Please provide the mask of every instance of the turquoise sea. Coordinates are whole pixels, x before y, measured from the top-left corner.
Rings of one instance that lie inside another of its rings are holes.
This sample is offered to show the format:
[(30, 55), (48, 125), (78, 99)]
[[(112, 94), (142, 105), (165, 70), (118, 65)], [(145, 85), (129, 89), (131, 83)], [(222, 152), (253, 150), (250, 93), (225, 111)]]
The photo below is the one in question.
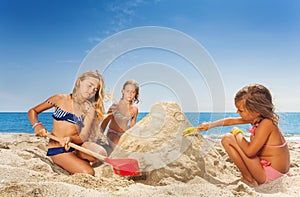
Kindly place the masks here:
[[(28, 120), (26, 112), (0, 112), (0, 132), (13, 133), (34, 133), (30, 123)], [(279, 126), (282, 132), (286, 137), (288, 141), (300, 141), (300, 112), (279, 112), (280, 122)], [(233, 116), (238, 117), (238, 114), (230, 112), (224, 113), (219, 113), (201, 112), (199, 113), (193, 112), (184, 113), (194, 127), (201, 123), (215, 120), (226, 117)], [(218, 127), (202, 133), (205, 136), (210, 136), (208, 137), (219, 139), (223, 134), (228, 132), (232, 127)], [(44, 112), (39, 115), (39, 119), (48, 130), (52, 130), (52, 121), (51, 112)], [(140, 112), (138, 116), (138, 121), (145, 117), (148, 113), (144, 112)], [(238, 125), (241, 129), (245, 130), (251, 127), (250, 125)]]

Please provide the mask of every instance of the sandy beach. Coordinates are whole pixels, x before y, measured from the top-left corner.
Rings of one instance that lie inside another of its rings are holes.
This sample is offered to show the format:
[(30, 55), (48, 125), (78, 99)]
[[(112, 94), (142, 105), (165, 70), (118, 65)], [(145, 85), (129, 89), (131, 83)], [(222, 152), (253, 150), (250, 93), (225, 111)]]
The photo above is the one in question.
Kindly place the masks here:
[(114, 174), (110, 165), (104, 164), (95, 168), (96, 174), (92, 176), (85, 174), (78, 174), (70, 175), (50, 160), (46, 155), (48, 139), (37, 137), (32, 134), (20, 133), (0, 133), (0, 196), (129, 196), (227, 196), (291, 196), (300, 197), (300, 142), (288, 142), (291, 156), (291, 176), (285, 176), (272, 182), (256, 187), (251, 187), (241, 182), (232, 185), (228, 184), (240, 178), (240, 173), (230, 160), (220, 143), (204, 138), (200, 135), (184, 137), (180, 134), (183, 130), (191, 125), (181, 112), (176, 103), (156, 103), (148, 115), (126, 133), (121, 139), (118, 146), (110, 156), (112, 158), (134, 158), (138, 160), (143, 176), (139, 177), (126, 177)]

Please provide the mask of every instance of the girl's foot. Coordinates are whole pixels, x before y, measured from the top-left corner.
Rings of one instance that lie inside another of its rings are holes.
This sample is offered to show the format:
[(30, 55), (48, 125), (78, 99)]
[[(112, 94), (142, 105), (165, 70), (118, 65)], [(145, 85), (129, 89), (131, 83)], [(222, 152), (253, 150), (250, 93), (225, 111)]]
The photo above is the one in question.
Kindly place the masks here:
[(242, 182), (252, 187), (258, 186), (258, 184), (253, 178), (252, 181), (250, 181), (243, 177), (243, 178), (236, 180), (228, 184), (231, 185), (235, 185), (239, 182), (241, 181)]

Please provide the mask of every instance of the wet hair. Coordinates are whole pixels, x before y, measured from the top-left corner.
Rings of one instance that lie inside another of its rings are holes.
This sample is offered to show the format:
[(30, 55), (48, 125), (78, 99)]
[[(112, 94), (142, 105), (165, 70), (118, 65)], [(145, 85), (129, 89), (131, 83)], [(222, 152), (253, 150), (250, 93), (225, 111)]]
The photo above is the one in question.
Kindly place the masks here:
[(265, 86), (258, 84), (252, 84), (244, 87), (236, 93), (235, 98), (235, 103), (242, 101), (244, 101), (244, 106), (247, 110), (252, 112), (256, 112), (260, 114), (262, 118), (267, 118), (272, 120), (274, 124), (278, 124), (279, 120), (279, 117), (277, 113), (275, 113), (275, 108), (272, 102), (272, 96), (270, 92)]
[(135, 95), (134, 100), (133, 98), (133, 102), (138, 103), (139, 103), (139, 85), (137, 81), (133, 80), (129, 80), (125, 82), (123, 86), (123, 91), (127, 85), (133, 85), (135, 89), (136, 94)]
[(102, 75), (96, 71), (87, 71), (79, 76), (76, 81), (75, 86), (73, 90), (73, 95), (76, 95), (77, 92), (79, 87), (80, 82), (90, 77), (99, 80), (99, 88), (94, 97), (88, 100), (93, 104), (97, 115), (97, 118), (99, 121), (103, 119), (104, 115), (104, 105), (103, 103), (105, 95), (104, 90), (104, 80)]

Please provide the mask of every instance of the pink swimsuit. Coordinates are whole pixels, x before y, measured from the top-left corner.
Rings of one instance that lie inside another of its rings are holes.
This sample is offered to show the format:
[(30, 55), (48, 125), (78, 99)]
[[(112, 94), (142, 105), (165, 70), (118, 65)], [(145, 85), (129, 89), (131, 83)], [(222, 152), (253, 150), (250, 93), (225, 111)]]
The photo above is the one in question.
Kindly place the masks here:
[(267, 183), (271, 181), (275, 180), (285, 175), (288, 175), (289, 177), (290, 173), (289, 172), (285, 174), (282, 173), (278, 171), (269, 165), (271, 165), (271, 163), (265, 160), (261, 160), (260, 162), (262, 165), (265, 171), (266, 176), (266, 180), (265, 183)]
[(119, 136), (120, 137), (125, 133), (123, 132), (124, 133), (111, 129), (110, 127), (108, 130), (108, 133), (112, 133)]
[[(271, 166), (271, 162), (265, 160), (261, 160), (260, 162), (263, 167), (265, 171), (266, 176), (266, 180), (265, 183), (267, 183), (271, 181), (275, 180), (285, 175), (288, 175), (289, 177), (290, 173), (289, 172), (285, 174), (282, 173), (278, 171), (272, 167)], [(251, 130), (247, 129), (247, 131), (251, 133), (251, 136), (254, 136), (255, 134), (255, 130), (258, 126), (262, 119), (261, 120), (254, 124)], [(281, 148), (287, 145), (287, 142), (282, 143), (284, 144), (274, 146), (272, 145), (265, 145), (265, 147), (270, 148)]]

